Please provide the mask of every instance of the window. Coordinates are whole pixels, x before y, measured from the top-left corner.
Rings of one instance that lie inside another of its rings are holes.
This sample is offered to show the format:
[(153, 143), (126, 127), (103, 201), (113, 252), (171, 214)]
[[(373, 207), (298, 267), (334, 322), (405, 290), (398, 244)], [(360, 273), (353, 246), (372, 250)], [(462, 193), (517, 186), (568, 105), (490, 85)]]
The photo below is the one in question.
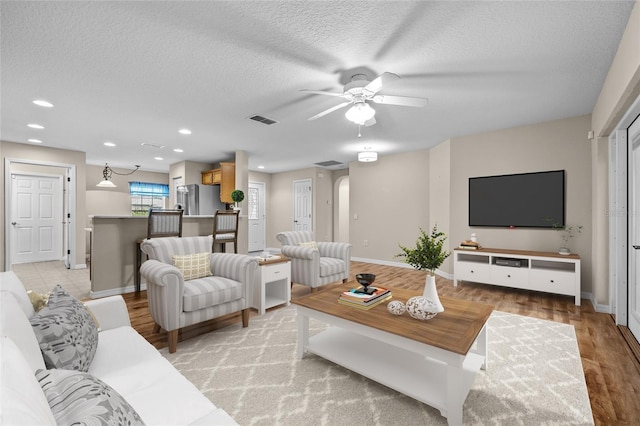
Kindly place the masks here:
[(165, 204), (165, 199), (169, 197), (169, 186), (166, 184), (151, 183), (143, 182), (129, 182), (131, 205), (131, 211), (133, 216), (148, 216), (148, 211), (152, 208), (164, 208)]

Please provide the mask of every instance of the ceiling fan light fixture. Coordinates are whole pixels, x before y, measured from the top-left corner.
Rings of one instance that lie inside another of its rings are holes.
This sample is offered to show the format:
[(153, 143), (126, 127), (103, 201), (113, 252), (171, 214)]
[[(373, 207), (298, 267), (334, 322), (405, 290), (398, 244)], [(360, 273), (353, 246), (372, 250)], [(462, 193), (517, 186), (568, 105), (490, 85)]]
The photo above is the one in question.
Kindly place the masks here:
[(365, 102), (357, 102), (345, 113), (345, 117), (349, 120), (357, 124), (363, 125), (367, 121), (373, 118), (376, 112), (370, 105)]
[(358, 153), (358, 161), (361, 162), (373, 162), (377, 161), (378, 156), (377, 152), (371, 151), (364, 151)]

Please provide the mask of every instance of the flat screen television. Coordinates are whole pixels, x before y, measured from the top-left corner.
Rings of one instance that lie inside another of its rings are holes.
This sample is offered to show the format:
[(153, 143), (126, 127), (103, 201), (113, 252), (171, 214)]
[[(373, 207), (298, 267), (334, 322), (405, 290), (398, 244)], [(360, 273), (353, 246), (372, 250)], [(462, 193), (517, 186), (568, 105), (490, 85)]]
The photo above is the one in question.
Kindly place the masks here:
[(565, 170), (560, 170), (543, 172), (477, 177), (469, 178), (469, 226), (486, 227), (502, 227), (551, 228), (565, 225)]

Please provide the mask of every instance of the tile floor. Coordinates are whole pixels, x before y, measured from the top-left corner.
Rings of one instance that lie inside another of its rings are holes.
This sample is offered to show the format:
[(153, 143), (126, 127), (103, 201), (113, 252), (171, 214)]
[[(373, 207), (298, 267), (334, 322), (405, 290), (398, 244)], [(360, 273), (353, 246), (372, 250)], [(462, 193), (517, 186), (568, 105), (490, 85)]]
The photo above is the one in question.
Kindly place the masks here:
[(14, 264), (12, 269), (21, 281), (27, 290), (32, 290), (41, 293), (45, 293), (49, 291), (57, 284), (59, 284), (72, 295), (80, 300), (89, 299), (91, 286), (88, 269), (67, 269), (62, 261), (50, 261), (46, 262), (42, 262), (19, 264)]

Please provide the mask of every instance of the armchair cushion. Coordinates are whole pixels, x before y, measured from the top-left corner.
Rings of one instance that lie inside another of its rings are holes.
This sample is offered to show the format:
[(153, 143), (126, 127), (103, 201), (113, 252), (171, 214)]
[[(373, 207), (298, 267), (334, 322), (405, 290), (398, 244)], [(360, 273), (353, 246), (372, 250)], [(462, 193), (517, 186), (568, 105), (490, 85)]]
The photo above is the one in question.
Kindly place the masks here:
[(315, 242), (317, 241), (310, 241), (306, 242), (301, 242), (300, 241), (299, 246), (306, 247), (316, 250), (318, 250), (318, 244)]
[(326, 257), (320, 257), (320, 277), (324, 277), (344, 272), (347, 266), (345, 261), (341, 259)]
[(211, 252), (201, 252), (201, 253), (182, 255), (172, 255), (172, 262), (182, 273), (185, 281), (205, 277), (212, 275), (210, 264), (210, 260)]
[(183, 311), (189, 312), (212, 306), (218, 305), (235, 300), (242, 299), (244, 290), (243, 286), (240, 282), (227, 278), (216, 276), (212, 276), (205, 279), (197, 279), (185, 282), (183, 300)]

